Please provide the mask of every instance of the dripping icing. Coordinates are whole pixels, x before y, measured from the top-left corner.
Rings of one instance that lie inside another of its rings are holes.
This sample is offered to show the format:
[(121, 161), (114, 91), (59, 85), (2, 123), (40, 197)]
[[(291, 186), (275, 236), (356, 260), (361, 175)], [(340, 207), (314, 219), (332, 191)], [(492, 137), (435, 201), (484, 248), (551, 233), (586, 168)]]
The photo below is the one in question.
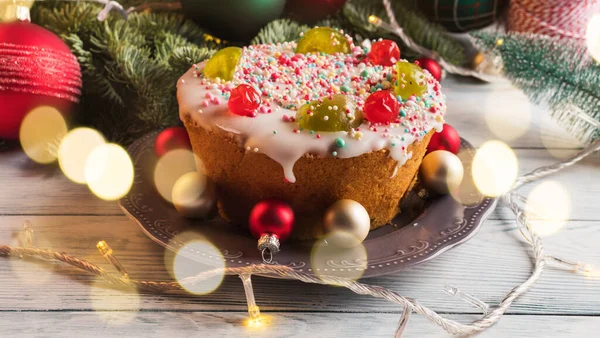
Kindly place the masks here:
[[(308, 131), (294, 132), (298, 127), (298, 123), (285, 121), (284, 115), (295, 116), (300, 103), (299, 97), (305, 87), (292, 85), (275, 81), (264, 81), (262, 90), (279, 95), (286, 93), (281, 99), (263, 102), (259, 113), (253, 118), (237, 116), (229, 112), (227, 105), (226, 90), (242, 83), (251, 83), (256, 86), (261, 85), (251, 82), (263, 75), (252, 77), (242, 71), (247, 64), (256, 63), (253, 72), (264, 72), (258, 65), (263, 64), (278, 54), (294, 56), (295, 42), (278, 45), (261, 45), (245, 48), (232, 81), (225, 83), (205, 79), (198, 75), (203, 69), (205, 62), (196, 65), (183, 75), (177, 85), (181, 120), (189, 116), (194, 123), (206, 129), (219, 128), (240, 137), (240, 146), (254, 150), (255, 148), (281, 165), (286, 179), (290, 182), (295, 182), (293, 168), (296, 161), (306, 154), (312, 154), (323, 157), (331, 155), (333, 147), (338, 158), (350, 158), (374, 151), (386, 149), (399, 167), (412, 157), (412, 153), (407, 151), (409, 145), (419, 140), (432, 129), (440, 131), (444, 123), (445, 105), (445, 98), (439, 89), (439, 85), (428, 72), (424, 71), (428, 80), (428, 90), (422, 97), (409, 99), (403, 106), (406, 117), (402, 117), (402, 123), (371, 127), (366, 120), (360, 127), (360, 131), (319, 132), (319, 139)], [(352, 55), (326, 55), (316, 56), (341, 66), (335, 71), (355, 78), (367, 70), (374, 77), (380, 76), (382, 84), (385, 80), (381, 74), (394, 72), (392, 67), (375, 66), (357, 63), (360, 57), (356, 52)], [(356, 92), (349, 94), (361, 107), (369, 92)], [(324, 95), (316, 88), (311, 94), (310, 100)], [(338, 148), (334, 147), (337, 138), (344, 140), (346, 146)], [(431, 112), (424, 101), (432, 102), (437, 108), (436, 112)], [(207, 97), (219, 98), (218, 103), (207, 103)], [(311, 68), (303, 68), (303, 72), (318, 71)], [(336, 82), (330, 78), (326, 79), (330, 82)]]

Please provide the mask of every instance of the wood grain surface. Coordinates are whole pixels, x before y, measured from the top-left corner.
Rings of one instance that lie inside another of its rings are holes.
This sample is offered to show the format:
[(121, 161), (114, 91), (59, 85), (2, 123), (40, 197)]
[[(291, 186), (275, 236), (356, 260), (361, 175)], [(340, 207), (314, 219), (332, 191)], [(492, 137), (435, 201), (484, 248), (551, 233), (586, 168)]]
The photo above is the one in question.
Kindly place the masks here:
[[(239, 278), (227, 277), (215, 293), (203, 296), (185, 294), (145, 295), (111, 289), (94, 279), (62, 265), (30, 262), (17, 259), (1, 259), (0, 267), (0, 336), (67, 337), (147, 336), (152, 337), (235, 337), (239, 336), (274, 337), (391, 337), (401, 310), (392, 304), (338, 288), (255, 277), (254, 284), (257, 301), (271, 323), (259, 328), (250, 328), (243, 324), (246, 304)], [(164, 262), (165, 250), (145, 237), (135, 224), (124, 216), (115, 202), (102, 201), (93, 196), (86, 187), (68, 181), (57, 166), (43, 166), (32, 163), (19, 151), (0, 152), (0, 244), (17, 244), (17, 235), (26, 219), (32, 223), (37, 245), (70, 253), (112, 269), (94, 248), (98, 240), (107, 240), (132, 276), (140, 279), (171, 280)], [(531, 267), (528, 248), (516, 230), (512, 215), (505, 206), (499, 206), (473, 239), (431, 261), (396, 274), (368, 279), (364, 282), (390, 288), (406, 296), (414, 297), (433, 309), (461, 322), (476, 320), (477, 309), (442, 292), (446, 282), (478, 297), (493, 306), (511, 289), (528, 277)], [(580, 145), (552, 122), (543, 108), (531, 106), (523, 95), (506, 82), (483, 84), (467, 80), (449, 78), (443, 84), (448, 100), (448, 121), (468, 140), (478, 147), (488, 140), (500, 139), (512, 146), (519, 160), (519, 172), (524, 173), (575, 152)], [(530, 292), (518, 300), (498, 325), (480, 335), (484, 337), (594, 337), (600, 328), (600, 278), (581, 276), (551, 264)], [(558, 232), (544, 239), (547, 253), (600, 266), (600, 212), (597, 206), (600, 201), (600, 158), (595, 155), (580, 164), (550, 178), (562, 184), (568, 192), (572, 205), (570, 221)], [(446, 333), (422, 317), (414, 315), (408, 325), (406, 337), (443, 337)], [(526, 195), (533, 187), (524, 187), (521, 192)]]

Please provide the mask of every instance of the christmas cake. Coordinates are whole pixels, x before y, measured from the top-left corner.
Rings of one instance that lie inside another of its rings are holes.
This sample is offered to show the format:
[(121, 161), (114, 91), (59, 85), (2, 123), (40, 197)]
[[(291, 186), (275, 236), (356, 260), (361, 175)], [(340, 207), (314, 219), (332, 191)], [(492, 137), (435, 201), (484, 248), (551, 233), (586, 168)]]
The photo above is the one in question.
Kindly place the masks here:
[(445, 112), (445, 98), (438, 83), (430, 74), (413, 63), (400, 59), (400, 52), (394, 41), (382, 40), (357, 46), (346, 34), (330, 28), (321, 27), (310, 30), (294, 42), (222, 49), (205, 62), (195, 65), (178, 81), (177, 92), (181, 118), (189, 134), (193, 150), (203, 162), (203, 171), (217, 184), (219, 211), (222, 217), (244, 225), (254, 205), (262, 200), (275, 199), (287, 202), (294, 210), (296, 221), (292, 238), (312, 238), (322, 235), (321, 219), (327, 208), (339, 199), (349, 199), (361, 202), (371, 217), (371, 230), (389, 222), (399, 213), (398, 204), (413, 182), (433, 131), (442, 129)]

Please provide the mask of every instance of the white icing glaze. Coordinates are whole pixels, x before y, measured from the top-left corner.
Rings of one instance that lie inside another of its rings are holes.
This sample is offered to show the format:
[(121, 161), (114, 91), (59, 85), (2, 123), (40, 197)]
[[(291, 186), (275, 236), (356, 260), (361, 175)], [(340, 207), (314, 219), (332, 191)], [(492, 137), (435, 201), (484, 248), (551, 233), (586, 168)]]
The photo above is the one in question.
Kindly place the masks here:
[[(313, 134), (308, 131), (297, 132), (298, 123), (284, 121), (284, 115), (295, 117), (296, 107), (283, 108), (291, 103), (299, 107), (306, 100), (302, 100), (307, 91), (305, 84), (286, 84), (278, 81), (264, 80), (259, 84), (265, 93), (285, 93), (287, 97), (270, 100), (264, 99), (256, 117), (242, 117), (229, 112), (227, 91), (241, 83), (252, 83), (262, 76), (269, 63), (273, 64), (274, 55), (283, 54), (294, 56), (295, 42), (274, 46), (254, 46), (250, 49), (245, 48), (233, 79), (227, 83), (205, 79), (200, 75), (205, 63), (194, 65), (177, 83), (181, 119), (191, 116), (194, 122), (206, 129), (218, 128), (237, 135), (247, 152), (261, 152), (282, 165), (286, 179), (291, 182), (295, 182), (293, 168), (296, 161), (305, 154), (313, 154), (319, 156), (330, 156), (335, 151), (338, 158), (348, 158), (362, 155), (369, 152), (387, 149), (391, 157), (401, 166), (412, 157), (412, 153), (405, 151), (409, 145), (420, 139), (433, 128), (440, 132), (444, 123), (443, 116), (445, 112), (445, 97), (440, 91), (438, 83), (425, 71), (428, 81), (428, 90), (418, 101), (414, 98), (405, 102), (402, 108), (407, 116), (401, 118), (401, 124), (371, 126), (366, 119), (360, 127), (360, 132), (318, 132)], [(317, 57), (333, 63), (337, 62), (343, 74), (347, 74), (347, 84), (351, 77), (357, 77), (365, 70), (369, 71), (374, 82), (382, 83), (387, 80), (380, 77), (382, 73), (392, 74), (392, 67), (373, 66), (357, 61), (362, 50), (355, 47), (353, 56), (335, 55), (325, 55)], [(368, 92), (347, 94), (361, 107), (368, 96)], [(308, 68), (304, 65), (293, 64), (281, 71), (291, 71), (299, 67), (304, 72), (319, 72), (319, 68)], [(320, 87), (309, 90), (313, 95), (311, 99), (329, 95)], [(345, 83), (342, 76), (341, 81), (326, 76), (325, 81), (338, 86)], [(244, 75), (243, 66), (253, 65), (253, 73)], [(345, 140), (344, 148), (335, 146), (336, 137)], [(432, 113), (427, 106), (431, 104), (438, 108)], [(356, 138), (361, 132), (363, 137)]]

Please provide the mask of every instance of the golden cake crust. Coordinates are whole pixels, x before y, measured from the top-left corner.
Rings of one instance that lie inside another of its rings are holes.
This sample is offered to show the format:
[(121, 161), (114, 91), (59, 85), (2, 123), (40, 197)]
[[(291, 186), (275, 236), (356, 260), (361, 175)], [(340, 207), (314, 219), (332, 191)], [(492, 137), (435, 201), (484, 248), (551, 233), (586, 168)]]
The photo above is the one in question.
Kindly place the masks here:
[(399, 166), (385, 149), (350, 158), (318, 157), (307, 153), (296, 162), (293, 169), (296, 177), (296, 183), (290, 183), (285, 181), (281, 165), (263, 153), (245, 152), (236, 135), (218, 128), (206, 129), (194, 123), (190, 117), (183, 121), (189, 134), (194, 153), (199, 156), (203, 163), (205, 173), (216, 182), (218, 188), (219, 212), (224, 218), (239, 224), (246, 225), (250, 211), (254, 205), (262, 200), (272, 198), (284, 201), (290, 204), (295, 213), (296, 221), (292, 237), (297, 239), (316, 238), (322, 235), (321, 218), (329, 206), (340, 199), (351, 199), (363, 204), (371, 218), (371, 230), (390, 222), (399, 212), (399, 202), (409, 188), (418, 170), (431, 136), (435, 131), (430, 131), (423, 139), (408, 146), (408, 152), (412, 152), (412, 157), (403, 165)]

